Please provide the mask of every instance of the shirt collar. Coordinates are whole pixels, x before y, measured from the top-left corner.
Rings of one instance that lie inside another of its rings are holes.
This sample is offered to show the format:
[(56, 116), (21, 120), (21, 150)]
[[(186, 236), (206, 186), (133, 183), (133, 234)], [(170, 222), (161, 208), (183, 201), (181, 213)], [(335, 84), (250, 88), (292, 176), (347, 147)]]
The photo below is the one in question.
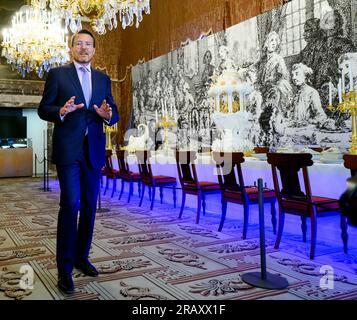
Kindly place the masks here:
[(90, 74), (91, 70), (91, 66), (90, 62), (87, 66), (82, 66), (84, 65), (77, 63), (79, 62), (73, 61), (75, 67), (77, 71), (80, 70), (81, 67), (84, 67)]

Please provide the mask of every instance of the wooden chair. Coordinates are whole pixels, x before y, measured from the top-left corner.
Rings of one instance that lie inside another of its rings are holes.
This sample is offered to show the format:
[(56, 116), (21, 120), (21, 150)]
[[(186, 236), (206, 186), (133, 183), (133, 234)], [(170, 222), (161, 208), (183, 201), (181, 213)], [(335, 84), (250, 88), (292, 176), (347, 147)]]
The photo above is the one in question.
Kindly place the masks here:
[(150, 151), (145, 150), (143, 151), (136, 151), (136, 153), (142, 184), (142, 188), (141, 197), (139, 205), (140, 207), (142, 204), (145, 191), (145, 186), (152, 188), (151, 195), (151, 203), (150, 210), (152, 210), (154, 204), (156, 187), (159, 187), (160, 191), (160, 202), (163, 203), (163, 187), (171, 187), (173, 190), (173, 196), (174, 206), (176, 209), (176, 186), (177, 182), (175, 177), (166, 176), (162, 175), (153, 176), (151, 165), (149, 160), (150, 156)]
[(214, 182), (199, 181), (197, 176), (196, 167), (194, 161), (196, 158), (196, 152), (192, 151), (176, 151), (176, 161), (180, 183), (182, 188), (182, 195), (181, 208), (179, 218), (183, 217), (182, 216), (183, 212), (185, 206), (186, 194), (194, 195), (197, 196), (197, 205), (196, 224), (198, 224), (200, 219), (201, 205), (203, 208), (203, 214), (205, 215), (206, 206), (205, 201), (205, 196), (208, 194), (219, 193), (221, 192), (219, 184)]
[[(218, 231), (222, 230), (226, 215), (228, 201), (229, 202), (243, 205), (244, 211), (244, 221), (242, 238), (246, 239), (249, 214), (249, 206), (253, 204), (258, 204), (259, 201), (258, 196), (258, 188), (255, 186), (245, 186), (241, 165), (244, 161), (244, 154), (241, 152), (230, 153), (218, 152), (213, 152), (213, 159), (216, 163), (217, 173), (219, 184), (222, 191), (222, 212), (221, 219)], [(276, 200), (274, 191), (266, 188), (263, 191), (264, 202), (270, 203), (271, 209), (272, 222), (274, 234), (276, 234), (276, 215), (275, 204)]]
[(105, 166), (102, 170), (101, 173), (101, 175), (106, 177), (106, 182), (105, 189), (103, 195), (105, 195), (109, 187), (109, 180), (113, 180), (113, 185), (111, 197), (113, 197), (113, 195), (116, 189), (116, 182), (118, 171), (113, 168), (112, 157), (112, 150), (108, 149), (107, 148), (105, 157), (106, 161)]
[[(275, 244), (275, 249), (279, 248), (283, 230), (284, 224), (285, 213), (293, 214), (300, 216), (302, 222), (301, 227), (303, 234), (303, 241), (306, 242), (306, 218), (311, 218), (311, 238), (310, 259), (313, 259), (315, 254), (317, 226), (317, 217), (329, 212), (334, 212), (339, 211), (339, 204), (337, 199), (334, 199), (312, 195), (311, 190), (307, 167), (313, 165), (312, 155), (307, 153), (302, 153), (298, 154), (294, 153), (267, 153), (268, 163), (271, 164), (274, 183), (274, 187), (279, 206), (279, 215), (278, 232)], [(302, 169), (305, 193), (301, 191), (300, 182), (298, 172)], [(282, 187), (281, 189), (278, 178), (277, 169), (279, 170)]]
[(118, 200), (119, 199), (120, 200), (122, 196), (124, 189), (125, 182), (129, 182), (129, 191), (128, 198), (127, 202), (129, 203), (132, 195), (133, 193), (133, 183), (136, 182), (138, 183), (138, 192), (140, 197), (141, 195), (141, 177), (139, 172), (134, 172), (130, 171), (128, 162), (127, 161), (127, 152), (123, 150), (118, 150), (116, 151), (119, 169), (117, 176), (117, 177), (121, 179), (121, 189)]
[[(344, 164), (345, 168), (349, 169), (351, 172), (351, 177), (353, 177), (357, 175), (357, 155), (350, 154), (346, 154), (343, 156)], [(344, 253), (347, 254), (348, 250), (348, 243), (347, 222), (347, 217), (341, 214), (341, 236), (343, 241)]]
[(351, 177), (357, 175), (357, 155), (350, 154), (346, 154), (343, 156), (344, 164), (345, 168), (349, 169), (351, 172)]

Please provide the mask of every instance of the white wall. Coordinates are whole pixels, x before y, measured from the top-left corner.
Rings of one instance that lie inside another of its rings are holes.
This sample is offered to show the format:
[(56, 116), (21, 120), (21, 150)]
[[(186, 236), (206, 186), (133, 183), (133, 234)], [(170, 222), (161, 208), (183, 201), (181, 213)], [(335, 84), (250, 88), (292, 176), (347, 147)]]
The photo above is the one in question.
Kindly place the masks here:
[[(47, 122), (40, 119), (37, 113), (37, 108), (35, 109), (23, 109), (23, 116), (27, 118), (27, 138), (32, 140), (33, 156), (33, 174), (35, 174), (35, 153), (37, 156), (39, 161), (42, 161), (44, 157), (44, 130), (47, 144)], [(43, 163), (39, 164), (37, 160), (37, 174), (43, 174)], [(46, 158), (48, 158), (47, 155), (46, 153)]]

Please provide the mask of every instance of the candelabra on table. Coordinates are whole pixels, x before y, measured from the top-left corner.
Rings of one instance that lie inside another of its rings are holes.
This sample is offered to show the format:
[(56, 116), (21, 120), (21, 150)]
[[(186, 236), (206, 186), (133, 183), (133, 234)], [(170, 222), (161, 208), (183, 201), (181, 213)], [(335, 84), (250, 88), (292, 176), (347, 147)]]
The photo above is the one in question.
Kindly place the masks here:
[(340, 94), (340, 98), (337, 107), (334, 107), (330, 101), (328, 108), (331, 111), (337, 111), (343, 113), (350, 112), (351, 117), (352, 129), (352, 137), (351, 141), (350, 154), (354, 154), (357, 155), (357, 107), (356, 92), (352, 90), (348, 92)]
[(117, 124), (115, 124), (111, 126), (104, 126), (104, 132), (106, 136), (106, 150), (113, 150), (113, 146), (112, 144), (111, 137), (112, 133), (115, 133), (116, 136), (117, 130)]
[(156, 126), (158, 128), (164, 127), (164, 139), (163, 150), (166, 151), (170, 151), (171, 149), (169, 146), (168, 136), (168, 132), (169, 128), (178, 126), (177, 125), (176, 116), (175, 117), (171, 117), (166, 113), (161, 119), (160, 121), (157, 121)]

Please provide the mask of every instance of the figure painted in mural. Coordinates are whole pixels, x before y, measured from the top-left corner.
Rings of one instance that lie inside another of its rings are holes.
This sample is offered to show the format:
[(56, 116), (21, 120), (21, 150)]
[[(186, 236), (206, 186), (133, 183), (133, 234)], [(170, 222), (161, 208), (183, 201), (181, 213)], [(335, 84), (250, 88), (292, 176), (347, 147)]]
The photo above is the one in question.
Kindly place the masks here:
[(181, 64), (177, 63), (176, 66), (176, 73), (177, 83), (182, 79), (184, 79), (184, 73), (183, 66)]
[(149, 111), (153, 112), (155, 111), (155, 107), (156, 99), (154, 95), (155, 85), (152, 75), (151, 70), (148, 70), (148, 73), (142, 86), (143, 94), (142, 102), (143, 106), (142, 112)]
[(176, 102), (174, 94), (174, 90), (172, 84), (170, 83), (168, 83), (166, 93), (165, 99), (167, 102), (168, 112), (169, 112), (171, 117), (174, 117), (175, 111), (177, 109), (176, 106)]
[[(119, 119), (118, 112), (112, 96), (110, 78), (105, 74), (91, 67), (91, 61), (95, 52), (95, 39), (89, 31), (83, 29), (71, 37), (71, 52), (73, 59), (73, 63), (50, 70), (46, 81), (42, 99), (38, 109), (38, 113), (41, 119), (54, 123), (52, 160), (56, 165), (57, 173), (61, 191), (57, 230), (57, 249), (58, 287), (65, 292), (72, 292), (74, 288), (72, 277), (72, 271), (74, 266), (88, 276), (97, 276), (98, 272), (88, 259), (89, 252), (92, 240), (96, 209), (97, 198), (99, 190), (99, 181), (101, 170), (105, 163), (105, 136), (103, 132), (103, 124), (114, 125)], [(78, 210), (80, 214), (77, 224)]]
[(251, 86), (252, 90), (248, 95), (247, 97), (248, 101), (247, 111), (251, 112), (254, 116), (255, 118), (259, 119), (260, 116), (262, 111), (262, 107), (263, 99), (261, 91), (259, 89), (259, 85), (257, 81), (258, 80), (257, 75), (257, 71), (254, 66), (251, 66), (251, 67), (245, 70), (245, 81)]
[(184, 90), (184, 80), (182, 77), (177, 85), (175, 90), (176, 96), (175, 94), (176, 100), (176, 104), (178, 111), (178, 124), (179, 128), (184, 129), (188, 129), (188, 113), (190, 112), (191, 108), (186, 102), (186, 96)]
[(330, 81), (337, 87), (339, 76), (338, 59), (342, 54), (356, 51), (352, 40), (344, 35), (344, 18), (338, 10), (334, 10), (326, 13), (320, 21), (320, 26), (323, 33), (323, 37), (322, 44), (316, 66), (316, 74), (315, 76), (316, 80), (314, 84), (317, 89), (322, 87), (322, 86)]
[(161, 79), (161, 75), (160, 71), (157, 71), (155, 79), (154, 87), (153, 96), (155, 100), (155, 109), (159, 111), (159, 113), (162, 109), (162, 108), (164, 105), (163, 93), (163, 89)]
[(149, 150), (155, 150), (155, 146), (156, 140), (155, 142), (156, 132), (156, 120), (154, 119), (150, 119), (148, 123), (147, 126), (148, 124), (149, 133), (149, 137), (146, 145)]
[(204, 55), (203, 58), (203, 70), (201, 74), (201, 82), (200, 84), (196, 86), (196, 102), (199, 106), (200, 105), (205, 102), (208, 98), (208, 91), (212, 83), (213, 82), (212, 77), (213, 76), (215, 71), (215, 67), (212, 63), (212, 52), (209, 50), (207, 50)]
[(261, 58), (256, 67), (258, 71), (258, 78), (259, 90), (262, 94), (263, 98), (263, 111), (259, 120), (263, 133), (261, 144), (274, 145), (278, 144), (279, 136), (284, 133), (281, 131), (284, 127), (283, 122), (289, 110), (292, 96), (292, 88), (289, 79), (289, 74), (284, 59), (279, 55), (280, 47), (280, 37), (274, 30), (267, 35), (263, 48), (263, 53)]
[(200, 128), (200, 121), (199, 110), (198, 112), (197, 108), (193, 108), (191, 112), (191, 124), (194, 131), (198, 131)]
[(261, 127), (259, 121), (262, 111), (263, 98), (260, 90), (259, 89), (259, 85), (257, 81), (257, 71), (253, 65), (245, 70), (245, 81), (252, 87), (252, 91), (248, 94), (247, 99), (247, 111), (252, 113), (253, 117), (252, 116), (253, 121), (250, 138), (254, 145), (256, 146), (260, 144)]
[(224, 45), (220, 45), (218, 53), (221, 60), (220, 64), (218, 68), (218, 74), (220, 75), (225, 70), (230, 70), (234, 68), (233, 66), (233, 62), (230, 56), (228, 47)]
[(139, 123), (139, 114), (140, 116), (139, 104), (138, 91), (136, 87), (134, 88), (133, 89), (132, 99), (133, 111), (133, 117), (132, 121), (134, 122), (134, 126), (137, 126)]
[(149, 81), (146, 87), (146, 96), (144, 101), (145, 107), (148, 111), (152, 111), (153, 113), (156, 109), (155, 108), (156, 99), (154, 95), (154, 87)]
[(320, 19), (316, 18), (311, 18), (306, 21), (304, 27), (304, 31), (303, 35), (305, 40), (307, 43), (303, 50), (300, 53), (300, 61), (307, 66), (313, 69), (313, 74), (310, 79), (312, 86), (317, 86), (316, 80), (315, 78), (318, 73), (318, 68), (320, 61), (319, 61), (322, 48), (323, 44), (323, 35), (322, 31), (320, 27)]
[(201, 76), (201, 80), (205, 90), (208, 90), (212, 82), (212, 75), (213, 77), (215, 67), (211, 64), (212, 62), (212, 54), (210, 50), (207, 50), (204, 55), (203, 60), (204, 67)]
[[(327, 109), (329, 102), (329, 82), (331, 81), (334, 88), (337, 88), (340, 76), (338, 61), (340, 56), (346, 53), (356, 51), (353, 43), (351, 39), (345, 36), (344, 23), (344, 18), (338, 10), (333, 10), (326, 13), (320, 21), (320, 26), (323, 33), (323, 43), (316, 68), (315, 81), (314, 87), (319, 91), (323, 107), (328, 117), (333, 118), (335, 121), (337, 129), (342, 130), (346, 130), (345, 126), (346, 114), (332, 112)], [(338, 104), (338, 95), (333, 93), (333, 104)]]
[(258, 63), (259, 68), (257, 68), (258, 72), (258, 78), (264, 98), (267, 98), (270, 90), (274, 89), (278, 89), (281, 95), (282, 100), (280, 102), (284, 103), (288, 101), (290, 96), (292, 92), (292, 88), (289, 81), (289, 73), (285, 63), (284, 58), (280, 56), (280, 43), (281, 41), (279, 35), (274, 31), (269, 33), (265, 41), (263, 49), (263, 54), (261, 59)]
[(161, 83), (163, 90), (163, 95), (166, 96), (167, 96), (167, 92), (169, 83), (169, 79), (168, 79), (166, 70), (163, 68), (161, 71)]
[(293, 107), (291, 111), (291, 118), (294, 122), (294, 126), (305, 126), (309, 123), (315, 124), (320, 128), (331, 129), (331, 130), (335, 128), (333, 120), (328, 118), (322, 107), (320, 97), (318, 91), (308, 84), (308, 78), (313, 74), (313, 70), (302, 63), (299, 63), (292, 66), (292, 81), (297, 89), (293, 99)]

